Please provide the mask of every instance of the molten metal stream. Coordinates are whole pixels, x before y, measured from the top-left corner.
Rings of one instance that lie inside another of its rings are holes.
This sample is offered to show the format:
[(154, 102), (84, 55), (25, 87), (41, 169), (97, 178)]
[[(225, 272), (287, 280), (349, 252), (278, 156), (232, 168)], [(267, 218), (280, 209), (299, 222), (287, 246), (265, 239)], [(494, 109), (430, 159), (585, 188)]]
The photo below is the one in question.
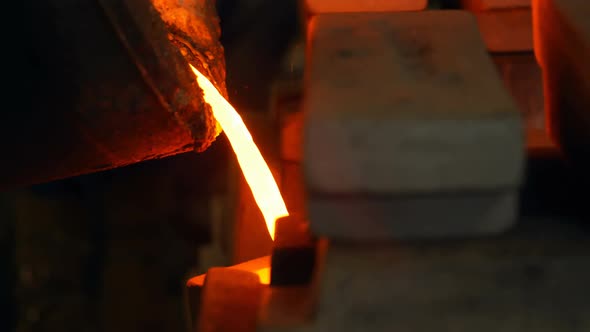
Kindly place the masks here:
[(281, 194), (269, 168), (253, 140), (251, 135), (240, 116), (230, 103), (220, 94), (216, 88), (207, 78), (191, 65), (193, 71), (197, 78), (198, 83), (204, 93), (204, 99), (211, 107), (214, 116), (225, 132), (237, 157), (241, 169), (265, 220), (270, 237), (274, 240), (275, 222), (278, 218), (284, 217), (289, 215)]

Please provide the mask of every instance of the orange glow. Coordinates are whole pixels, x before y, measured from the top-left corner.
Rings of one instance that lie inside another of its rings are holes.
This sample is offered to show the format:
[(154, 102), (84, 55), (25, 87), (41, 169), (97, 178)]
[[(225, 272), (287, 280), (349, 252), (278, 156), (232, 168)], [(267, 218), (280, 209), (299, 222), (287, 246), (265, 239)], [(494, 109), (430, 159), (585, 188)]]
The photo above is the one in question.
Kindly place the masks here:
[(269, 168), (253, 140), (251, 135), (240, 116), (230, 103), (225, 99), (207, 78), (191, 65), (191, 67), (204, 94), (204, 99), (211, 107), (214, 116), (225, 132), (235, 153), (245, 178), (253, 194), (254, 198), (264, 217), (270, 237), (274, 240), (275, 220), (289, 215), (281, 194)]
[(255, 273), (259, 276), (260, 282), (261, 284), (265, 285), (269, 285), (270, 283), (270, 267), (265, 267), (267, 268), (263, 268), (253, 271)]
[[(228, 267), (229, 269), (233, 269), (251, 272), (257, 274), (259, 277), (261, 284), (266, 285), (270, 285), (270, 268), (271, 260), (270, 256), (264, 256), (259, 258), (255, 259), (236, 265)], [(206, 275), (207, 274), (203, 274), (190, 279), (186, 282), (187, 287), (203, 287)]]
[(305, 7), (311, 15), (331, 13), (367, 12), (415, 11), (425, 9), (427, 5), (427, 0), (366, 0), (362, 1), (356, 0), (305, 0)]

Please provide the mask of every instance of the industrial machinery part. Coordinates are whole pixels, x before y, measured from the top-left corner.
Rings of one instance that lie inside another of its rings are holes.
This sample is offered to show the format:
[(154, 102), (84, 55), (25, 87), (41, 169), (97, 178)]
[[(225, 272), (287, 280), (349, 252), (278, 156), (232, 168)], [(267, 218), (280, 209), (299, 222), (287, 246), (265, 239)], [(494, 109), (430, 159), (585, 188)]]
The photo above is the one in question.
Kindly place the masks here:
[[(221, 330), (239, 316), (245, 323), (239, 331), (275, 332), (350, 331), (429, 331), (440, 329), (491, 331), (528, 329), (554, 331), (589, 331), (590, 320), (587, 296), (579, 287), (590, 277), (586, 210), (562, 215), (538, 215), (539, 196), (565, 196), (564, 201), (576, 200), (565, 179), (580, 180), (560, 167), (540, 165), (529, 153), (527, 171), (523, 173), (524, 151), (520, 114), (501, 84), (498, 70), (513, 95), (534, 98), (530, 104), (519, 101), (528, 124), (538, 131), (539, 74), (530, 53), (492, 55), (499, 69), (493, 66), (478, 21), (468, 13), (446, 10), (403, 13), (345, 13), (317, 15), (307, 22), (306, 62), (289, 55), (286, 80), (276, 85), (272, 112), (281, 131), (280, 178), (290, 217), (278, 220), (271, 255), (244, 263), (241, 254), (235, 265), (192, 278), (187, 285), (194, 331)], [(548, 22), (542, 40), (545, 77), (568, 83), (577, 82), (581, 85), (571, 91), (550, 86), (562, 103), (578, 101), (571, 109), (557, 103), (556, 111), (579, 111), (570, 115), (583, 122), (586, 83), (571, 68), (586, 74), (588, 67), (582, 60), (590, 34), (581, 29), (583, 15), (563, 10), (572, 20), (568, 22), (553, 12), (552, 19), (569, 29), (560, 30), (561, 38), (555, 38)], [(257, 225), (244, 219), (264, 223), (251, 212), (252, 198), (244, 196), (237, 201), (234, 232), (237, 239), (257, 236)], [(262, 295), (253, 293), (257, 286), (244, 281), (260, 275), (269, 267), (270, 282), (260, 282)], [(502, 3), (522, 4), (522, 0), (479, 0), (488, 7)], [(310, 180), (311, 165), (329, 170)], [(386, 163), (408, 163), (407, 170), (397, 171)], [(258, 300), (257, 323), (252, 325), (253, 302)], [(310, 126), (322, 125), (310, 144)], [(328, 200), (331, 214), (316, 209)], [(258, 248), (253, 249), (236, 241), (236, 245), (253, 254)], [(514, 217), (519, 217), (515, 226), (500, 223)], [(399, 149), (393, 144), (407, 130)], [(388, 184), (387, 180), (398, 174), (404, 175)], [(507, 74), (506, 63), (517, 69)], [(581, 8), (583, 0), (570, 0)], [(555, 303), (565, 309), (555, 313)], [(524, 190), (516, 190), (524, 179)], [(515, 82), (514, 76), (529, 82)], [(308, 254), (314, 245), (316, 256)], [(569, 0), (553, 1), (563, 5)]]
[[(32, 74), (23, 89), (29, 96), (30, 104), (17, 109), (6, 109), (0, 129), (4, 135), (1, 148), (5, 156), (1, 168), (0, 189), (52, 180), (116, 167), (193, 150), (201, 151), (207, 148), (219, 132), (215, 121), (189, 68), (189, 62), (211, 78), (218, 88), (225, 93), (225, 68), (214, 1), (204, 0), (185, 1), (182, 5), (176, 5), (177, 1), (105, 0), (64, 1), (60, 0), (29, 1), (25, 2), (25, 19), (22, 39), (27, 43), (26, 48), (14, 50), (22, 53)], [(174, 21), (179, 15), (183, 17), (184, 26)], [(190, 31), (187, 26), (199, 28)]]
[[(505, 89), (487, 52), (474, 17), (465, 11), (425, 11), (421, 12), (331, 14), (316, 15), (309, 23), (303, 107), (303, 160), (310, 225), (313, 234), (340, 240), (377, 240), (474, 236), (501, 232), (513, 225), (516, 219), (517, 191), (522, 179), (524, 156), (521, 114)], [(355, 227), (362, 219), (364, 228)]]

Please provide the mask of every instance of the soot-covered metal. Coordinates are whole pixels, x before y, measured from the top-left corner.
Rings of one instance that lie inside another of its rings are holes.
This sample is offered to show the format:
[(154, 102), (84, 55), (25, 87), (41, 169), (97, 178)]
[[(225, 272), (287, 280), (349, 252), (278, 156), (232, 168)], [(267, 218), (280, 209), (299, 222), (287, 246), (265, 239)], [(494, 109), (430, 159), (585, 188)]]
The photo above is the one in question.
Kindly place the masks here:
[(25, 88), (30, 103), (21, 108), (4, 111), (0, 127), (3, 135), (0, 148), (6, 157), (0, 168), (0, 189), (52, 180), (116, 167), (193, 150), (201, 151), (207, 148), (219, 132), (209, 108), (205, 107), (201, 93), (181, 49), (177, 48), (176, 36), (180, 36), (191, 45), (193, 51), (187, 59), (211, 78), (220, 90), (224, 92), (225, 66), (222, 48), (218, 40), (219, 29), (213, 1), (205, 0), (186, 2), (180, 10), (200, 29), (183, 33), (182, 28), (167, 20), (170, 12), (154, 6), (173, 1), (106, 0), (64, 1), (58, 0), (25, 1), (23, 40), (27, 42), (27, 48), (18, 50), (27, 61), (23, 72), (32, 72)]

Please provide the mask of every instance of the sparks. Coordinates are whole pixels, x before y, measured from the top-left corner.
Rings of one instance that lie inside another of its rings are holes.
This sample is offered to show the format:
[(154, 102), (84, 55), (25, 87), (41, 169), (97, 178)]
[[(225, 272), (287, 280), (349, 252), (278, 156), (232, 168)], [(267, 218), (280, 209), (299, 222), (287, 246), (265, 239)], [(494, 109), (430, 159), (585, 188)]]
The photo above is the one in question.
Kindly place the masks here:
[(203, 91), (204, 99), (211, 107), (214, 116), (221, 126), (229, 140), (245, 178), (253, 194), (255, 200), (263, 215), (270, 236), (274, 240), (276, 219), (290, 215), (289, 214), (275, 180), (269, 168), (253, 140), (251, 135), (240, 116), (231, 104), (221, 95), (217, 89), (207, 78), (191, 65), (192, 70), (196, 76), (199, 85)]

